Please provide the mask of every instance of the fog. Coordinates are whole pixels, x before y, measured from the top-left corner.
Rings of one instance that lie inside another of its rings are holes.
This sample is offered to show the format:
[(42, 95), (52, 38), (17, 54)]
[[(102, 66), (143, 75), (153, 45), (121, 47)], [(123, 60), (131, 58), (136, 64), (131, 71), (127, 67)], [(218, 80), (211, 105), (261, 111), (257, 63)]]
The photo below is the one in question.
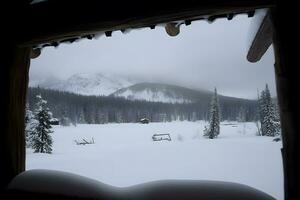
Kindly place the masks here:
[(246, 57), (249, 46), (249, 34), (251, 26), (251, 19), (244, 15), (240, 15), (229, 21), (224, 19), (220, 19), (211, 24), (205, 21), (197, 21), (188, 26), (182, 25), (178, 36), (174, 37), (168, 36), (163, 27), (157, 27), (153, 31), (149, 28), (133, 30), (126, 34), (124, 34), (119, 31), (113, 32), (112, 37), (108, 37), (102, 36), (98, 39), (90, 40), (85, 39), (72, 44), (63, 44), (56, 48), (52, 47), (44, 48), (41, 55), (37, 58), (31, 61), (30, 80), (35, 81), (50, 78), (66, 79), (76, 73), (103, 73), (116, 74), (144, 81), (160, 82), (179, 85), (191, 88), (212, 90), (216, 86), (220, 94), (253, 99), (257, 97), (257, 90), (261, 90), (267, 82), (274, 97), (275, 91), (274, 71), (273, 67), (274, 61), (273, 49), (271, 47), (258, 63), (251, 63), (247, 61)]

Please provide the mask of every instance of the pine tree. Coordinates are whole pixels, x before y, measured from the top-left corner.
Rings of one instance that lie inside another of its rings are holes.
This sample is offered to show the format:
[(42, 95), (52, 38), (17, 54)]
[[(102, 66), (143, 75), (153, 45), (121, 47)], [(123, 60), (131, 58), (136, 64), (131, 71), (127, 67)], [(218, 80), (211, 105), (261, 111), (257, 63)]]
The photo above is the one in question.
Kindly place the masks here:
[(265, 116), (265, 112), (266, 98), (265, 91), (264, 89), (261, 93), (261, 95), (259, 99), (259, 119), (261, 126), (261, 134), (263, 137), (265, 133), (264, 128), (266, 127), (263, 127), (263, 123)]
[(261, 127), (260, 120), (261, 122), (260, 118), (261, 120), (260, 105), (260, 97), (258, 89), (257, 90), (257, 105), (256, 103), (257, 108), (255, 114), (254, 119), (257, 130), (257, 131), (256, 135), (259, 136), (261, 136)]
[(52, 116), (52, 114), (47, 106), (47, 101), (43, 100), (40, 94), (36, 96), (37, 99), (36, 108), (34, 112), (35, 119), (37, 123), (32, 132), (32, 149), (33, 147), (35, 153), (51, 153), (52, 151), (52, 142), (53, 144), (52, 138), (50, 134), (54, 131), (51, 130), (52, 127), (50, 123)]
[(27, 148), (32, 147), (32, 132), (36, 124), (36, 119), (35, 121), (34, 116), (32, 112), (29, 108), (28, 104), (26, 104), (25, 121), (25, 132), (26, 142), (26, 146)]
[(217, 92), (217, 90), (216, 87), (211, 101), (209, 117), (209, 128), (205, 127), (204, 133), (204, 137), (205, 136), (209, 138), (212, 139), (216, 137), (220, 134), (220, 109), (218, 97)]
[(77, 122), (79, 124), (85, 124), (86, 123), (84, 115), (84, 112), (82, 108), (79, 113), (79, 116)]
[(274, 102), (274, 121), (276, 128), (275, 136), (279, 136), (280, 135), (281, 137), (281, 130), (280, 117), (279, 108), (277, 102)]
[(280, 134), (280, 129), (279, 114), (277, 117), (274, 105), (275, 104), (273, 104), (270, 92), (267, 83), (264, 91), (262, 91), (259, 103), (259, 108), (261, 127), (261, 135), (264, 136), (275, 136)]
[(63, 109), (61, 116), (62, 116), (60, 120), (60, 124), (63, 126), (70, 126), (71, 122), (72, 121), (68, 118), (66, 113), (68, 113), (64, 110)]
[(239, 122), (246, 122), (247, 121), (246, 118), (247, 111), (246, 110), (244, 107), (240, 107), (237, 118), (235, 119)]

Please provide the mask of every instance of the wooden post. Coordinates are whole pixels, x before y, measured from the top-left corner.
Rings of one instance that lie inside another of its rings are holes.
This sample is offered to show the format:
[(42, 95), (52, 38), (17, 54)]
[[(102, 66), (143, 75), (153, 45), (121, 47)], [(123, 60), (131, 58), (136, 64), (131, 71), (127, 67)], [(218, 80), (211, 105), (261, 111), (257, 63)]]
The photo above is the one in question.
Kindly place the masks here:
[(28, 75), (30, 60), (30, 54), (31, 48), (28, 47), (20, 48), (13, 44), (7, 44), (2, 45), (2, 50), (0, 62), (1, 94), (1, 120), (0, 124), (1, 130), (1, 139), (2, 141), (0, 146), (1, 162), (0, 176), (1, 178), (1, 190), (6, 187), (6, 186), (14, 176), (25, 170), (25, 143), (24, 126), (26, 95), (28, 84)]
[[(283, 146), (282, 150), (284, 173), (284, 181), (285, 199), (298, 199), (299, 193), (296, 188), (296, 181), (299, 176), (299, 157), (297, 154), (297, 148), (299, 152), (299, 146), (296, 145), (298, 136), (300, 131), (297, 119), (297, 115), (299, 115), (299, 99), (297, 98), (299, 90), (299, 75), (297, 63), (299, 62), (299, 57), (296, 42), (298, 37), (295, 30), (296, 16), (297, 14), (292, 12), (289, 8), (285, 8), (288, 3), (281, 2), (282, 4), (272, 9), (271, 15), (273, 23), (274, 33), (273, 42), (274, 40), (275, 64), (275, 72), (278, 101), (280, 109), (281, 122)], [(295, 23), (292, 22), (294, 19)]]

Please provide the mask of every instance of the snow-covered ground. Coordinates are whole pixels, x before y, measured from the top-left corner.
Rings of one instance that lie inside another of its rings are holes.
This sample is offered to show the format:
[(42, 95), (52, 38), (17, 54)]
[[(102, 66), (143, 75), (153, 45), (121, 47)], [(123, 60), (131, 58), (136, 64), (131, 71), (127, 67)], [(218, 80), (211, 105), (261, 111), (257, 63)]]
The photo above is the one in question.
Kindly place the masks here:
[[(254, 123), (223, 122), (221, 126), (221, 133), (217, 139), (212, 140), (201, 137), (205, 123), (201, 122), (181, 122), (138, 124), (130, 123), (126, 124), (80, 125), (68, 127), (55, 126), (53, 136), (54, 141), (52, 154), (33, 154), (31, 149), (27, 149), (26, 169), (52, 169), (66, 171), (90, 177), (111, 185), (123, 187), (155, 180), (170, 179), (220, 180), (241, 183), (257, 188), (273, 196), (277, 199), (283, 199), (283, 181), (282, 162), (280, 150), (282, 142), (273, 142), (271, 137), (256, 137), (256, 128)], [(152, 134), (167, 133), (171, 135), (172, 141), (152, 141)], [(75, 140), (92, 140), (93, 137), (96, 144), (82, 145), (76, 145)]]

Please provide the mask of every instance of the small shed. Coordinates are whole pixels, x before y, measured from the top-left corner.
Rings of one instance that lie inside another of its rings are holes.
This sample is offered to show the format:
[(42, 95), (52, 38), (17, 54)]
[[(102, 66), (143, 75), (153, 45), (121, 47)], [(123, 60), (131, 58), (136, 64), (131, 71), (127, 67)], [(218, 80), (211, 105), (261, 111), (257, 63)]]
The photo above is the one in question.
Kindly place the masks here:
[(59, 125), (60, 124), (58, 119), (57, 118), (53, 118), (50, 120), (50, 124), (53, 125)]
[(140, 118), (140, 123), (145, 124), (147, 124), (151, 121), (147, 118), (142, 118), (141, 120)]

